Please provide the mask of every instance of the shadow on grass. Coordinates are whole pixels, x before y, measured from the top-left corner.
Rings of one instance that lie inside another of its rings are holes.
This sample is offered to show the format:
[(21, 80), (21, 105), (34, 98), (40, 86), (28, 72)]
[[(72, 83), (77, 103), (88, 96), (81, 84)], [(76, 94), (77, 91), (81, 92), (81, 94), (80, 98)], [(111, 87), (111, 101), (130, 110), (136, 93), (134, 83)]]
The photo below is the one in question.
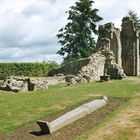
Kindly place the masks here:
[(35, 136), (39, 136), (48, 135), (50, 135), (42, 132), (42, 131), (33, 131), (28, 133), (31, 134)]

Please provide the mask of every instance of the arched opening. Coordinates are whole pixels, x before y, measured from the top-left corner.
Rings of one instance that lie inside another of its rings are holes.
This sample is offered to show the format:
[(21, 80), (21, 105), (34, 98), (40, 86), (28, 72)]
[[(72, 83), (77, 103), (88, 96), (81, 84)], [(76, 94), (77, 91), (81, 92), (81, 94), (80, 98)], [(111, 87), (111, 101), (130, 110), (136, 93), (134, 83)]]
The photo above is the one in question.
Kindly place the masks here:
[(113, 51), (115, 58), (116, 63), (121, 66), (122, 63), (121, 60), (122, 62), (121, 57), (121, 42), (119, 38), (119, 36), (117, 36), (117, 34), (114, 30), (113, 34), (110, 44), (110, 50)]

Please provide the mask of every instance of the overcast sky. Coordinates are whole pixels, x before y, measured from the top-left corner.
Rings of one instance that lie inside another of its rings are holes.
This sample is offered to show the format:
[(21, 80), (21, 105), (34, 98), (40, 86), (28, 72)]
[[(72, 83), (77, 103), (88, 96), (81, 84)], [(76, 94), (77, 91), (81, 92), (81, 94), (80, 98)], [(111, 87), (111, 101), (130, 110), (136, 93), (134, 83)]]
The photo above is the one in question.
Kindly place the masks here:
[[(56, 33), (57, 35), (58, 30), (66, 24), (67, 20), (66, 21), (67, 16), (64, 12), (72, 5), (73, 5), (76, 0), (0, 0), (0, 62), (37, 62), (42, 61), (45, 59), (46, 61), (50, 60), (60, 62), (62, 61), (62, 57), (55, 54), (61, 47), (57, 42)], [(121, 28), (121, 21), (123, 17), (127, 15), (128, 9), (134, 10), (140, 16), (140, 0), (95, 0), (94, 7), (95, 8), (99, 9), (99, 15), (102, 16), (104, 20), (99, 24), (105, 24), (103, 23), (111, 22), (115, 23), (115, 26)]]

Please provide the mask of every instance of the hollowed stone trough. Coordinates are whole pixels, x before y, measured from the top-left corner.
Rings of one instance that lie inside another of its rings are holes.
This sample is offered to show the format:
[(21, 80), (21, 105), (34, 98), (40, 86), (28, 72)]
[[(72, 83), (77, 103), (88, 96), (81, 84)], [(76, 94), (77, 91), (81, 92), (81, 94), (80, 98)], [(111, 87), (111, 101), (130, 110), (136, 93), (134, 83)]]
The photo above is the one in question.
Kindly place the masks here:
[(59, 129), (70, 124), (79, 119), (87, 115), (88, 114), (89, 114), (106, 105), (107, 104), (107, 100), (108, 100), (106, 96), (105, 96), (101, 99), (94, 100), (79, 107), (63, 115), (55, 120), (51, 122), (41, 121), (43, 120), (38, 120), (37, 123), (40, 127), (41, 128), (41, 132), (44, 134), (50, 134)]

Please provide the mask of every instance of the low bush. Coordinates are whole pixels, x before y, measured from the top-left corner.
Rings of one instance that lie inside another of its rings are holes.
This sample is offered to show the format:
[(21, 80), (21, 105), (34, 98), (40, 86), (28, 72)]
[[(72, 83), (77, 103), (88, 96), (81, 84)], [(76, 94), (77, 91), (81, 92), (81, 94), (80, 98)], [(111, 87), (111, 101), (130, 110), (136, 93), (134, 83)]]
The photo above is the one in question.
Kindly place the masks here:
[(4, 79), (9, 76), (19, 76), (24, 75), (22, 76), (36, 77), (40, 77), (47, 76), (48, 72), (53, 69), (57, 67), (59, 65), (54, 62), (50, 62), (48, 63), (0, 63), (0, 78), (1, 80)]

